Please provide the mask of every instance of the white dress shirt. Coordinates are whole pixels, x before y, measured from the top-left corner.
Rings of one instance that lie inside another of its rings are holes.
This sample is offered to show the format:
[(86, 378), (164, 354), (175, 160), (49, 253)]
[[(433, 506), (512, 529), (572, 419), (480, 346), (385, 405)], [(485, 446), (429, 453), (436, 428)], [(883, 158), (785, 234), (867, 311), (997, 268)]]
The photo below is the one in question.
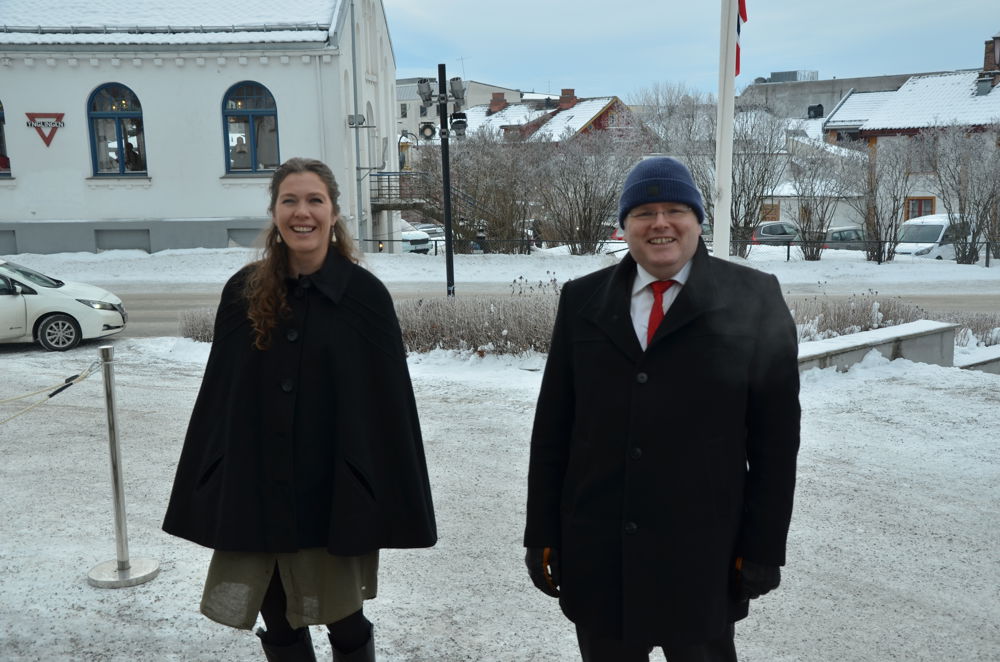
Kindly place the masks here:
[[(654, 295), (649, 285), (653, 282), (658, 280), (637, 263), (637, 271), (632, 290), (630, 308), (630, 312), (634, 328), (642, 349), (645, 351), (647, 347), (647, 332), (649, 316), (654, 300)], [(664, 317), (689, 277), (691, 269), (691, 263), (689, 260), (684, 266), (672, 279), (674, 283), (663, 295)]]

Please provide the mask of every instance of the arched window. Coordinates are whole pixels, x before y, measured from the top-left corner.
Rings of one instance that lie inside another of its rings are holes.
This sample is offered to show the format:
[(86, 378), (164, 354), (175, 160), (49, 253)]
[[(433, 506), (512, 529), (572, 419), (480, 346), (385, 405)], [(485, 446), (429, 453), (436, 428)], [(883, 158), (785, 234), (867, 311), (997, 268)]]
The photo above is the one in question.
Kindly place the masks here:
[(127, 87), (119, 83), (109, 83), (95, 90), (88, 101), (88, 109), (93, 167), (95, 176), (145, 175), (147, 170), (147, 155), (145, 145), (141, 105), (136, 95)]
[(0, 177), (7, 177), (11, 176), (10, 161), (5, 140), (5, 116), (2, 101), (0, 101)]
[(227, 172), (238, 173), (267, 171), (275, 169), (279, 164), (277, 118), (276, 106), (273, 96), (263, 85), (250, 81), (244, 81), (234, 85), (226, 92), (223, 103), (224, 139)]

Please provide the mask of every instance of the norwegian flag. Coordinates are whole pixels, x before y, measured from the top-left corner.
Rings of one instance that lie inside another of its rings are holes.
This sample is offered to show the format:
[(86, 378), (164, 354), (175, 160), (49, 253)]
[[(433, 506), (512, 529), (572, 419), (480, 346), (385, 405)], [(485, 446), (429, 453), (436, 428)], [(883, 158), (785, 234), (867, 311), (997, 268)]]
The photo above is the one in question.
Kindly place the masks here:
[(742, 24), (747, 21), (747, 14), (745, 0), (739, 0), (738, 5), (737, 35), (736, 52), (735, 74), (737, 77), (740, 73), (740, 44), (739, 44), (741, 28)]

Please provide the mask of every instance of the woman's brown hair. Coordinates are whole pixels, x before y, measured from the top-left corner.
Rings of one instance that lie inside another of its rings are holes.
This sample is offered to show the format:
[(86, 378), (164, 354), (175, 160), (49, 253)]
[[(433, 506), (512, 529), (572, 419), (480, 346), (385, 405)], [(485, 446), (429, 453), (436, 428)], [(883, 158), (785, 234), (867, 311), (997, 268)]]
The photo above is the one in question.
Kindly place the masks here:
[[(260, 240), (263, 245), (260, 259), (250, 265), (250, 271), (244, 286), (244, 294), (248, 303), (248, 313), (255, 335), (255, 347), (262, 350), (267, 349), (270, 343), (270, 333), (277, 324), (279, 317), (289, 314), (290, 310), (285, 297), (285, 280), (289, 275), (288, 248), (280, 239), (278, 230), (272, 221), (263, 232)], [(288, 160), (276, 169), (269, 184), (270, 200), (268, 211), (272, 218), (281, 184), (290, 174), (313, 173), (325, 183), (333, 208), (333, 213), (339, 216), (339, 189), (330, 167), (318, 160), (295, 157)], [(335, 222), (332, 227), (331, 238), (331, 248), (350, 261), (358, 262), (353, 240), (342, 222)]]

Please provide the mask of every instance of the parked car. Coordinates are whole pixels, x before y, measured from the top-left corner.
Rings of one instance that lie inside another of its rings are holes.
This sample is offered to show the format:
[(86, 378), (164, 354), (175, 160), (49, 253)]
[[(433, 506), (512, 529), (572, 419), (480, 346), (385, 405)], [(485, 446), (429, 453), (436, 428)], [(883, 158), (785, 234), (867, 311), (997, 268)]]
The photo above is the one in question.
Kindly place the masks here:
[(402, 251), (407, 252), (426, 254), (430, 252), (430, 237), (426, 232), (417, 229), (407, 221), (400, 219), (401, 229)]
[(798, 239), (799, 231), (798, 227), (791, 223), (780, 221), (766, 221), (759, 224), (753, 232), (751, 236), (751, 244), (757, 245), (762, 244), (786, 244)]
[(415, 229), (425, 232), (432, 241), (444, 241), (445, 237), (445, 230), (443, 225), (432, 223), (418, 223), (412, 225)]
[(0, 343), (37, 342), (48, 351), (64, 351), (76, 347), (82, 340), (102, 337), (117, 333), (126, 328), (127, 314), (120, 298), (105, 290), (88, 284), (61, 281), (20, 265), (0, 259)]
[(867, 245), (864, 228), (856, 226), (845, 226), (841, 227), (830, 228), (825, 234), (823, 249), (865, 250)]
[(948, 213), (922, 216), (905, 221), (901, 226), (898, 243), (895, 248), (895, 255), (908, 255), (943, 260), (955, 260), (954, 242), (959, 233), (967, 230), (965, 224), (951, 220)]

